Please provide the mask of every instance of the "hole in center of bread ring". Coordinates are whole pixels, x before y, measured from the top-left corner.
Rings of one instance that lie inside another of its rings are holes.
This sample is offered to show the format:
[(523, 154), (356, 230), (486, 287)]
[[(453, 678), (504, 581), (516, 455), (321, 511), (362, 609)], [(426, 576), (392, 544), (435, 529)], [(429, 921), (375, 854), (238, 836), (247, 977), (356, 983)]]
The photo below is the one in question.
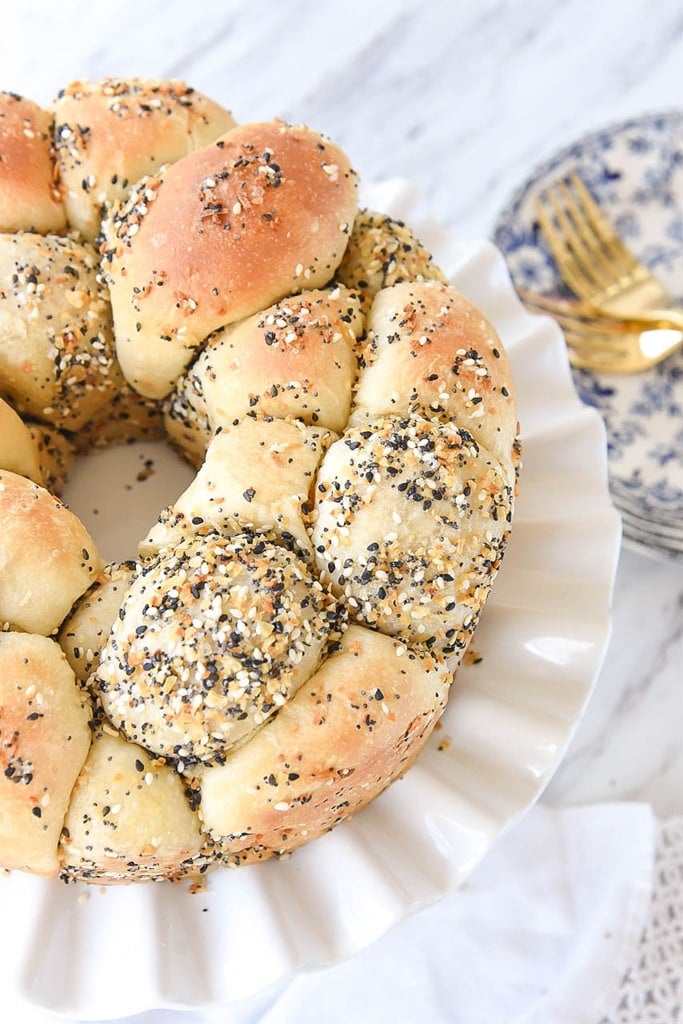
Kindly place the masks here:
[(111, 446), (95, 450), (77, 458), (61, 491), (63, 500), (79, 518), (95, 541), (104, 562), (124, 561), (135, 558), (140, 540), (158, 518), (160, 510), (175, 500), (196, 476), (193, 468), (165, 441), (145, 440)]

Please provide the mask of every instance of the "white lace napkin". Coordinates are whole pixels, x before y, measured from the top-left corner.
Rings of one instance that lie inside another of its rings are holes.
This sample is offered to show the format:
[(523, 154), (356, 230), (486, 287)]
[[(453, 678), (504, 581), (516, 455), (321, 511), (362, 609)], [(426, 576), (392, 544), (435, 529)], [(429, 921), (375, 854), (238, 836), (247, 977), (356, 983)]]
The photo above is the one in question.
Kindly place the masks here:
[[(539, 804), (506, 834), (473, 874), (465, 887), (403, 922), (372, 947), (337, 966), (298, 977), (249, 1000), (209, 1013), (154, 1011), (129, 1019), (137, 1024), (327, 1024), (417, 1024), (629, 1024), (641, 1020), (671, 1022), (676, 1018), (623, 1016), (624, 1000), (633, 1002), (640, 981), (632, 967), (642, 956), (642, 940), (651, 903), (657, 824), (648, 805), (617, 803), (555, 811)], [(667, 863), (665, 849), (657, 868), (669, 889), (670, 875), (678, 871), (678, 940), (683, 916), (683, 827), (668, 837), (677, 848), (677, 869)], [(13, 1011), (3, 998), (3, 1007), (18, 1024), (44, 1024), (51, 1019), (24, 1006)], [(654, 965), (655, 951), (647, 952)]]
[(612, 1010), (598, 1024), (673, 1024), (677, 1021), (683, 1021), (683, 815), (659, 823), (651, 905), (639, 945), (624, 972)]

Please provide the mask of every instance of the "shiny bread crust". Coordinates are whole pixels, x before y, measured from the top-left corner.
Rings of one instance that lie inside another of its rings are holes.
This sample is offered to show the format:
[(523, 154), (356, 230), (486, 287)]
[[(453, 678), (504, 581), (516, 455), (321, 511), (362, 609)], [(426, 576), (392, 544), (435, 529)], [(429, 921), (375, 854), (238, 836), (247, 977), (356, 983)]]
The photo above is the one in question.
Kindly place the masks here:
[(111, 292), (119, 362), (128, 381), (145, 396), (161, 398), (167, 395), (200, 346), (214, 330), (245, 318), (304, 288), (317, 288), (329, 282), (342, 259), (357, 207), (356, 176), (344, 152), (309, 128), (275, 121), (236, 127), (212, 143), (142, 181), (104, 223), (104, 265)]
[(0, 151), (2, 155), (0, 162), (0, 232), (34, 231), (42, 234), (63, 232), (66, 228), (66, 212), (63, 202), (53, 144), (53, 118), (50, 112), (27, 98), (4, 90), (0, 95)]
[(92, 242), (99, 236), (102, 216), (116, 202), (125, 198), (131, 186), (145, 176), (211, 142), (235, 125), (232, 114), (209, 98), (179, 81), (110, 77), (97, 82), (74, 81), (62, 90), (52, 105), (56, 159), (68, 225)]
[(58, 844), (73, 785), (83, 765), (91, 743), (90, 721), (91, 709), (89, 698), (80, 690), (64, 654), (55, 640), (26, 632), (1, 632), (0, 637), (0, 846), (3, 867), (30, 871), (39, 875), (54, 876), (60, 872)]

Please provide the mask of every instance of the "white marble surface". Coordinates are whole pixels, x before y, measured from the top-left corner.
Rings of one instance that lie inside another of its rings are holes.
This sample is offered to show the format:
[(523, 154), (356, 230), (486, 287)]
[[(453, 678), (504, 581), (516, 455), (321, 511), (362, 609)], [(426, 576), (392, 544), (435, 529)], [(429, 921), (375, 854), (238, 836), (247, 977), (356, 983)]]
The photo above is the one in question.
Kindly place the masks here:
[[(71, 79), (134, 74), (181, 78), (226, 104), (241, 121), (276, 116), (311, 124), (343, 145), (366, 180), (412, 177), (424, 191), (423, 208), (462, 238), (487, 237), (502, 204), (540, 160), (588, 131), (632, 115), (680, 106), (683, 102), (683, 9), (679, 0), (483, 0), (348, 0), (329, 2), (245, 0), (201, 5), (173, 0), (109, 4), (64, 0), (60, 4), (13, 6), (4, 12), (0, 40), (0, 86), (45, 103)], [(683, 812), (683, 565), (660, 563), (624, 549), (615, 583), (613, 636), (591, 704), (544, 799), (563, 806), (606, 799), (634, 799), (650, 802), (660, 818)]]
[(609, 649), (590, 704), (564, 760), (545, 794), (546, 801), (557, 806), (609, 799), (643, 800), (651, 803), (658, 817), (664, 818), (683, 813), (683, 746), (681, 739), (683, 720), (683, 570), (681, 565), (664, 564), (624, 549), (621, 555), (614, 594), (613, 629)]

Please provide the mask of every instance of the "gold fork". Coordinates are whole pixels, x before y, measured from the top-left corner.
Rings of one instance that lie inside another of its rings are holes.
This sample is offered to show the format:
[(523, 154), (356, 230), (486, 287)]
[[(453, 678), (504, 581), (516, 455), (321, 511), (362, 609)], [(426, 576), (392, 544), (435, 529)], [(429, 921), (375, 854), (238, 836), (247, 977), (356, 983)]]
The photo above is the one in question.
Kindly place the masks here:
[(650, 369), (662, 361), (683, 345), (683, 330), (663, 328), (627, 331), (621, 330), (603, 331), (583, 326), (563, 329), (568, 349), (569, 360), (572, 366), (594, 372), (612, 374), (635, 374)]
[(645, 324), (641, 319), (626, 320), (601, 317), (590, 314), (589, 307), (580, 302), (539, 295), (519, 289), (518, 294), (529, 311), (538, 314), (550, 314), (563, 329), (571, 364), (576, 367), (604, 373), (634, 374), (647, 370), (661, 362), (683, 345), (683, 331), (666, 321), (661, 321), (656, 326)]
[(656, 322), (667, 321), (683, 329), (683, 311), (674, 308), (663, 286), (642, 263), (637, 260), (624, 244), (589, 192), (578, 174), (572, 172), (566, 180), (559, 180), (535, 200), (538, 221), (562, 278), (577, 296), (597, 313)]
[(642, 314), (621, 315), (597, 313), (592, 306), (580, 299), (568, 299), (555, 295), (547, 295), (530, 291), (517, 287), (517, 293), (528, 310), (535, 313), (546, 313), (555, 319), (563, 326), (589, 326), (599, 331), (631, 331), (648, 327), (675, 328), (679, 329), (683, 327), (680, 314), (676, 315), (675, 311), (662, 310), (662, 319), (655, 317), (643, 318)]

